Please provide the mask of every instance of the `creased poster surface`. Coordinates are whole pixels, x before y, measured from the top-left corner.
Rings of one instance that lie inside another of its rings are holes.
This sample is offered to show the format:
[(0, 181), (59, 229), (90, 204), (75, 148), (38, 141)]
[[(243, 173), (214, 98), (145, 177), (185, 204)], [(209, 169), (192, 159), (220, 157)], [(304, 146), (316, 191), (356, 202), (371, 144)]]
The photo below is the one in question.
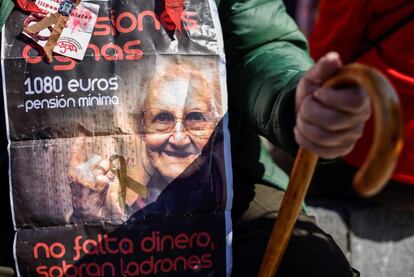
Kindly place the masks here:
[(202, 276), (228, 276), (231, 255), (228, 240), (230, 236), (231, 176), (224, 63), (221, 35), (214, 3), (206, 1), (185, 1), (179, 27), (170, 18), (162, 1), (89, 1), (99, 6), (99, 12), (83, 62), (56, 55), (51, 65), (46, 63), (33, 42), (20, 33), (26, 15), (13, 11), (2, 32), (2, 58), (3, 92), (6, 107), (10, 158), (10, 180), (13, 214), (16, 232), (15, 245), (16, 265), (21, 276), (184, 276), (198, 274)]

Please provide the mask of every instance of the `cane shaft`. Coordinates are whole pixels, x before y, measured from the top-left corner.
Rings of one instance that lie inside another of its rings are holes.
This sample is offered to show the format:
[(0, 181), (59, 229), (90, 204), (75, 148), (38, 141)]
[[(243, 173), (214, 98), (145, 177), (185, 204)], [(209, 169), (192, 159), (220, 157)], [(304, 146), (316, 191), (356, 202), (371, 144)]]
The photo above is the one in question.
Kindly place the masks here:
[(317, 161), (318, 157), (314, 154), (304, 148), (300, 148), (294, 165), (288, 187), (282, 202), (279, 215), (273, 228), (272, 235), (266, 250), (266, 254), (262, 262), (261, 270), (258, 276), (265, 277), (274, 277), (282, 259), (295, 224), (301, 210), (303, 202), (311, 180)]

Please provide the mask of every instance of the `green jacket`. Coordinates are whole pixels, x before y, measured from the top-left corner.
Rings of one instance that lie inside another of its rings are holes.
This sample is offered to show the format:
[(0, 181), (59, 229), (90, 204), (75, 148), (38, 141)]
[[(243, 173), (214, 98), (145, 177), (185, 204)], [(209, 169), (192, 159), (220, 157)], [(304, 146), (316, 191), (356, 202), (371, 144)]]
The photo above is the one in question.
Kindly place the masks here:
[(247, 198), (244, 205), (253, 195), (252, 188), (254, 183), (264, 182), (285, 190), (288, 178), (284, 172), (274, 164), (269, 154), (260, 142), (258, 135), (261, 135), (294, 156), (297, 149), (293, 134), (293, 129), (295, 122), (295, 91), (297, 84), (303, 73), (309, 69), (312, 64), (306, 40), (293, 21), (287, 14), (281, 0), (215, 0), (218, 4), (220, 20), (222, 25), (227, 64), (227, 70), (229, 101), (229, 126), (231, 135), (234, 182), (234, 198), (236, 207), (239, 198)]
[(6, 20), (10, 14), (14, 7), (14, 5), (13, 1), (9, 0), (0, 0), (0, 28), (2, 28)]

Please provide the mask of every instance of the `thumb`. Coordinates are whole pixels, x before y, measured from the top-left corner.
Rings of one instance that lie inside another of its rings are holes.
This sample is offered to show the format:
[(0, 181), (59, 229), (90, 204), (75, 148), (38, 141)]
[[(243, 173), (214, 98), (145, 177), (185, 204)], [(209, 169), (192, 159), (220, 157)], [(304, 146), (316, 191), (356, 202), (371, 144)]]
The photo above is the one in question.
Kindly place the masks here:
[(310, 70), (305, 73), (304, 78), (309, 82), (320, 85), (324, 82), (334, 74), (342, 67), (342, 63), (339, 54), (335, 52), (329, 52), (321, 58), (318, 61)]
[(84, 137), (77, 137), (71, 146), (70, 157), (70, 167), (75, 167), (83, 163), (84, 163), (86, 156), (86, 138)]

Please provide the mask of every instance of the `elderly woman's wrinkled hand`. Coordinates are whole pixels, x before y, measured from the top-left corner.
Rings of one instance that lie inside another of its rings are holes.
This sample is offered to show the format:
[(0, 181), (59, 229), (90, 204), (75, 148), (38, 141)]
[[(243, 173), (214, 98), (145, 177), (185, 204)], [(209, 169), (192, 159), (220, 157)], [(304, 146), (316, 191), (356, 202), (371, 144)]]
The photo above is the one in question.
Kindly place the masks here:
[(108, 192), (111, 187), (119, 187), (119, 179), (110, 171), (110, 162), (98, 155), (92, 155), (85, 163), (83, 160), (83, 142), (78, 142), (72, 151), (68, 177), (71, 182), (71, 186), (73, 205), (73, 213), (75, 216), (89, 220), (94, 219), (99, 219), (105, 217), (103, 213), (104, 207)]
[(331, 52), (323, 57), (307, 72), (304, 75), (300, 81), (296, 93), (296, 125), (294, 129), (295, 138), (298, 144), (314, 153), (320, 157), (327, 159), (333, 159), (347, 154), (352, 150), (357, 140), (362, 134), (365, 123), (370, 115), (370, 100), (368, 95), (358, 87), (352, 88), (322, 88), (323, 83), (337, 72), (342, 66), (340, 58), (337, 53)]

